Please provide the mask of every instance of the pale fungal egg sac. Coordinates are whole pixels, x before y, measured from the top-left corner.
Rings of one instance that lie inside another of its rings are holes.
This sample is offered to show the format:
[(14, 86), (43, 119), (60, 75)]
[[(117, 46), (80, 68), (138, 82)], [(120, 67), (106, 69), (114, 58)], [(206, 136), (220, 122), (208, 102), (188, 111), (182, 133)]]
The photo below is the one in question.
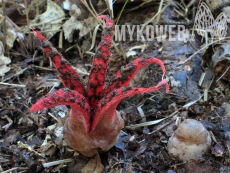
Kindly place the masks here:
[(209, 133), (202, 123), (196, 120), (192, 119), (186, 119), (184, 122), (179, 125), (177, 130), (175, 132), (169, 139), (167, 147), (168, 151), (168, 153), (173, 155), (174, 156), (178, 156), (179, 160), (186, 161), (191, 159), (195, 159), (202, 156), (205, 153), (210, 149), (211, 145), (211, 137)]

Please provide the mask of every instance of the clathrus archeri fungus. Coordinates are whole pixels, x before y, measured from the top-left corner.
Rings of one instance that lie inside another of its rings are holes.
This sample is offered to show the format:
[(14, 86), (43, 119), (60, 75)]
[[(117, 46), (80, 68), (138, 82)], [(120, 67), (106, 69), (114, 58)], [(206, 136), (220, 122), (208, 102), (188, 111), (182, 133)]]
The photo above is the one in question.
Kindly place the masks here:
[[(30, 112), (37, 111), (54, 106), (61, 105), (69, 105), (71, 108), (71, 113), (69, 118), (65, 121), (64, 130), (64, 137), (70, 146), (85, 156), (91, 157), (96, 154), (98, 149), (105, 151), (111, 148), (118, 139), (120, 131), (124, 126), (124, 122), (116, 108), (120, 101), (125, 98), (135, 94), (148, 92), (158, 90), (166, 85), (167, 93), (169, 92), (169, 85), (163, 78), (165, 74), (165, 68), (162, 61), (153, 57), (154, 58), (139, 58), (124, 66), (105, 86), (105, 79), (110, 55), (112, 34), (113, 34), (113, 23), (109, 16), (102, 15), (102, 16), (97, 17), (106, 19), (106, 25), (102, 33), (101, 42), (97, 48), (90, 72), (90, 74), (87, 87), (85, 87), (80, 78), (68, 61), (51, 45), (51, 43), (38, 32), (34, 30), (34, 34), (40, 39), (42, 47), (52, 62), (58, 73), (61, 79), (63, 84), (66, 89), (58, 90), (50, 93), (38, 101), (31, 107)], [(128, 86), (129, 83), (138, 71), (141, 68), (151, 63), (156, 63), (160, 65), (163, 70), (163, 74), (162, 81), (155, 86), (150, 88), (135, 88)]]

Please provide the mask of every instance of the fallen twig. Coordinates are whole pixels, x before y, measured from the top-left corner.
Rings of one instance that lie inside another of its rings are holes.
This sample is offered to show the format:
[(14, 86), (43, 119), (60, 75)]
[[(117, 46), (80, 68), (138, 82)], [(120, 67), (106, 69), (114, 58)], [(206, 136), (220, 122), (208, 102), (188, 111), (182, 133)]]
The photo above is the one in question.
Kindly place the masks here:
[(74, 160), (72, 159), (69, 158), (69, 159), (60, 160), (46, 163), (43, 163), (43, 166), (44, 168), (52, 166), (61, 164), (71, 162)]
[(16, 168), (12, 168), (8, 170), (1, 172), (4, 173), (9, 173), (13, 171), (18, 171), (29, 170), (29, 168), (25, 167), (14, 167)]
[(22, 87), (22, 88), (26, 87), (26, 85), (12, 84), (1, 82), (0, 81), (0, 85), (6, 85), (14, 87)]

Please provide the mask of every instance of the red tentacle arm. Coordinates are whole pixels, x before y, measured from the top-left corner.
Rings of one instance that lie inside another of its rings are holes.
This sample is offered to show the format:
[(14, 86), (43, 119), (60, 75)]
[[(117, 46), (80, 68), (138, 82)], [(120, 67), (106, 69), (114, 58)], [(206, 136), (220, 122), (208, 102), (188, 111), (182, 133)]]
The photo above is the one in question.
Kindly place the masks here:
[(102, 32), (101, 41), (97, 48), (91, 69), (90, 70), (90, 76), (88, 80), (88, 92), (89, 102), (92, 108), (93, 107), (94, 107), (102, 97), (105, 82), (105, 78), (107, 70), (108, 62), (109, 62), (111, 46), (111, 42), (113, 31), (113, 23), (109, 16), (102, 15), (97, 18), (104, 18), (106, 21), (106, 26)]
[(126, 65), (126, 66), (121, 68), (121, 70), (117, 72), (116, 76), (112, 79), (106, 87), (105, 89), (105, 93), (108, 93), (114, 90), (115, 89), (122, 87), (127, 87), (129, 83), (140, 69), (145, 66), (151, 63), (156, 63), (160, 65), (163, 71), (162, 80), (163, 80), (165, 73), (165, 67), (162, 61), (154, 57), (152, 58), (139, 58)]
[(82, 124), (82, 127), (86, 133), (89, 133), (90, 131), (90, 109), (89, 105), (84, 96), (76, 91), (73, 91), (68, 89), (64, 89), (62, 90), (58, 90), (50, 93), (41, 99), (36, 102), (31, 108), (30, 111), (32, 112), (42, 110), (42, 109), (60, 105), (70, 105), (71, 109), (71, 113), (70, 117), (74, 119)]
[(84, 94), (84, 86), (80, 78), (76, 72), (66, 59), (58, 52), (56, 48), (54, 48), (50, 42), (37, 31), (34, 31), (34, 35), (38, 37), (41, 42), (41, 44), (46, 54), (50, 59), (57, 71), (60, 77), (65, 88), (70, 88), (68, 89), (74, 90), (80, 93), (80, 94)]
[(163, 80), (156, 85), (156, 86), (149, 88), (141, 88), (123, 87), (115, 90), (111, 92), (106, 96), (102, 99), (100, 100), (95, 111), (95, 116), (92, 123), (91, 129), (93, 130), (98, 126), (96, 125), (100, 126), (101, 125), (97, 122), (100, 122), (100, 119), (104, 119), (102, 120), (109, 122), (107, 123), (112, 122), (113, 117), (115, 113), (117, 105), (119, 104), (122, 99), (130, 96), (136, 94), (141, 93), (145, 93), (157, 90), (166, 86), (166, 92), (168, 95), (169, 91), (169, 84), (164, 80)]

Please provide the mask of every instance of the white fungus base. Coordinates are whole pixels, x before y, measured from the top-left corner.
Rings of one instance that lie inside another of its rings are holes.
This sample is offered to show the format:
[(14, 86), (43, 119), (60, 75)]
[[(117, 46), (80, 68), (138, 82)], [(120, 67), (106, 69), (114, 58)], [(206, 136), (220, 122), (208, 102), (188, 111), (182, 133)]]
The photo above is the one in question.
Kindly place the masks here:
[(211, 143), (211, 137), (209, 133), (205, 127), (198, 121), (192, 119), (188, 119), (181, 123), (178, 127), (178, 128), (174, 134), (169, 138), (167, 149), (168, 147), (168, 153), (178, 157), (180, 159), (178, 160), (186, 161), (192, 159), (196, 159), (200, 157), (210, 149)]

